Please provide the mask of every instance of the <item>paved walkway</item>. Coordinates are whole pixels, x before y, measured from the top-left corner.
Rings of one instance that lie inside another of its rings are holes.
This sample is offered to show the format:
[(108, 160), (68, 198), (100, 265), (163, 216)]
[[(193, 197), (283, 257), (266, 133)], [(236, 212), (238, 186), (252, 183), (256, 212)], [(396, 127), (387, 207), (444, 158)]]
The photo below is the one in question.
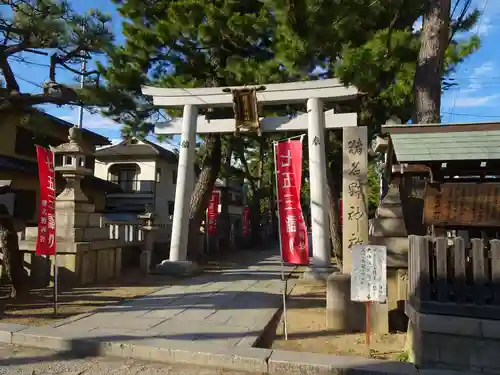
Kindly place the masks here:
[[(281, 267), (277, 248), (271, 251), (247, 252), (240, 252), (239, 266), (233, 265), (229, 268), (212, 270), (177, 285), (168, 286), (147, 296), (127, 301), (118, 305), (110, 306), (78, 319), (71, 318), (48, 327), (29, 328), (22, 333), (41, 334), (49, 328), (52, 336), (71, 338), (94, 338), (107, 341), (148, 341), (162, 347), (173, 340), (187, 342), (199, 342), (229, 347), (252, 347), (281, 304), (281, 296), (283, 284), (280, 279)], [(286, 267), (287, 274), (292, 271), (294, 267)]]

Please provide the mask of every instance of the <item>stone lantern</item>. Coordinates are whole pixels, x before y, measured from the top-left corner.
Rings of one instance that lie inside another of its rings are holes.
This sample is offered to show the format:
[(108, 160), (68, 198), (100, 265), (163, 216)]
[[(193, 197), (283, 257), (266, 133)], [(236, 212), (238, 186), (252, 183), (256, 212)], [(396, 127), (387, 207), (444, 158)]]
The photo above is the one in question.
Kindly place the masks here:
[(95, 206), (83, 192), (81, 184), (84, 177), (93, 175), (93, 171), (87, 167), (87, 159), (93, 155), (93, 150), (83, 142), (81, 129), (74, 127), (69, 130), (68, 142), (52, 148), (55, 160), (55, 171), (62, 175), (66, 183), (64, 189), (56, 198), (55, 204), (56, 212), (56, 230), (58, 261), (58, 267), (64, 268), (65, 272), (61, 274), (61, 282), (74, 283), (78, 285), (86, 285), (107, 280), (119, 275), (121, 271), (121, 248), (117, 240), (110, 239), (110, 228), (105, 226), (102, 214), (95, 211)]
[(81, 203), (78, 210), (92, 212), (95, 208), (90, 204), (81, 187), (81, 180), (87, 175), (92, 175), (93, 171), (86, 167), (86, 158), (92, 155), (92, 150), (84, 145), (81, 139), (81, 130), (76, 127), (72, 127), (69, 131), (68, 142), (51, 149), (54, 153), (55, 163), (55, 171), (60, 172), (62, 176), (66, 181), (65, 189), (61, 192), (57, 198), (57, 202), (72, 202), (75, 204)]

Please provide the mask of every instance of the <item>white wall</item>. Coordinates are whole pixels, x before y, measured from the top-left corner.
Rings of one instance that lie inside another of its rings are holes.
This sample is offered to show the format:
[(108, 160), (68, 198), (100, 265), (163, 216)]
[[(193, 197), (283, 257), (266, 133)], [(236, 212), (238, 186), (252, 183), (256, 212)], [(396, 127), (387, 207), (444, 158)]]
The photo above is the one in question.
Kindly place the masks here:
[(125, 164), (136, 163), (140, 168), (140, 173), (137, 178), (139, 180), (156, 180), (156, 161), (153, 160), (151, 161), (136, 160), (136, 159), (131, 158), (125, 161), (117, 161), (109, 162), (97, 160), (95, 162), (95, 171), (94, 173), (96, 177), (106, 180), (108, 180), (108, 171), (111, 166), (117, 164)]

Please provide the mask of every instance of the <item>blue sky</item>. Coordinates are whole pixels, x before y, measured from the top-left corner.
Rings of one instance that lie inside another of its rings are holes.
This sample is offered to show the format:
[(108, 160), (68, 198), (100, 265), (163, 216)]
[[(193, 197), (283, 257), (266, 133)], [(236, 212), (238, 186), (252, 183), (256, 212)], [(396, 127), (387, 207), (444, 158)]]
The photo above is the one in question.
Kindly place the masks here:
[[(500, 50), (497, 45), (500, 35), (500, 0), (474, 0), (473, 5), (483, 12), (482, 18), (473, 31), (481, 36), (482, 48), (465, 61), (454, 75), (457, 86), (443, 94), (442, 107), (443, 122), (463, 122), (500, 121)], [(32, 62), (28, 64), (13, 61), (13, 69), (24, 92), (39, 92), (41, 84), (48, 78), (47, 57), (30, 54), (26, 54), (22, 57)], [(110, 0), (73, 0), (73, 6), (77, 11), (84, 12), (92, 8), (97, 8), (113, 17), (112, 27), (118, 43), (122, 41), (121, 30), (121, 20)], [(88, 129), (104, 135), (114, 141), (119, 140), (119, 131), (120, 125), (98, 115), (85, 112), (83, 126)], [(55, 106), (44, 107), (49, 113), (76, 124), (78, 120), (78, 109), (67, 106), (59, 108)], [(60, 82), (70, 82), (76, 78), (72, 74), (60, 68), (57, 77)]]

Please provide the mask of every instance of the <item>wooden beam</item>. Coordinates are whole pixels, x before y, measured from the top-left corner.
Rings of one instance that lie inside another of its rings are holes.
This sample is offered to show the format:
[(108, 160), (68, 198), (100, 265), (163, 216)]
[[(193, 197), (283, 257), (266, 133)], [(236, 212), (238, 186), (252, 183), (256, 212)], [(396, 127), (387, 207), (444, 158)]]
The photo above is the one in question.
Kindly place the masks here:
[[(308, 119), (308, 113), (303, 113), (293, 118), (285, 117), (269, 117), (261, 119), (261, 128), (262, 132), (302, 131), (307, 129)], [(218, 119), (207, 121), (205, 116), (198, 116), (196, 134), (217, 133), (230, 133), (235, 131), (235, 119)], [(357, 113), (347, 113), (335, 114), (333, 110), (325, 111), (325, 128), (334, 128), (353, 127), (357, 126)], [(182, 134), (182, 118), (176, 118), (171, 121), (155, 125), (155, 134)]]
[[(357, 88), (350, 86), (345, 86), (336, 79), (321, 80), (275, 84), (270, 84), (266, 85), (266, 90), (257, 92), (257, 99), (260, 104), (284, 104), (305, 102), (310, 98), (318, 98), (324, 101), (343, 101), (355, 98), (359, 95)], [(142, 93), (153, 97), (154, 105), (167, 108), (178, 107), (191, 104), (201, 107), (229, 107), (233, 105), (233, 97), (231, 92), (223, 92), (224, 89), (242, 89), (246, 86), (230, 87), (226, 88), (222, 87), (196, 88), (163, 88), (143, 86)]]

